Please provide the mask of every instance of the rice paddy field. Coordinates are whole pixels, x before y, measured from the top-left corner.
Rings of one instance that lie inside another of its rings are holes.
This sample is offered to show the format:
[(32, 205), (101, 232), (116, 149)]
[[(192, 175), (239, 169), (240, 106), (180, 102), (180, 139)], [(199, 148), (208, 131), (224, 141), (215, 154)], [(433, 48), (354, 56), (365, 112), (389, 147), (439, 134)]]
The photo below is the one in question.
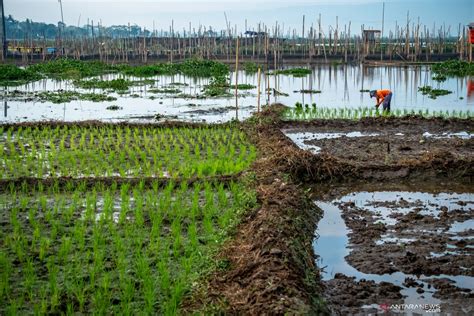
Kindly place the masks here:
[[(63, 60), (23, 67), (2, 65), (0, 75), (3, 88), (4, 114), (0, 127), (0, 315), (62, 315), (291, 314), (355, 314), (405, 311), (411, 303), (421, 305), (412, 311), (421, 314), (436, 312), (470, 315), (474, 310), (471, 266), (473, 209), (472, 175), (474, 169), (472, 65), (457, 61), (433, 66), (369, 67), (362, 65), (334, 65), (264, 69), (259, 95), (255, 64), (243, 66), (236, 76), (225, 63), (193, 59), (182, 63), (133, 66)], [(376, 110), (366, 90), (380, 85), (395, 90), (391, 113)], [(261, 109), (254, 114), (259, 97)]]
[(198, 177), (236, 174), (246, 169), (256, 157), (256, 149), (246, 141), (244, 133), (233, 127), (219, 128), (208, 127), (198, 128), (162, 128), (109, 126), (102, 127), (60, 126), (53, 128), (34, 127), (0, 128), (2, 137), (0, 151), (2, 158), (1, 179), (9, 179), (23, 177), (70, 177), (74, 178), (93, 177), (125, 177), (172, 178), (197, 176)]
[[(2, 128), (2, 188), (0, 196), (0, 219), (1, 225), (0, 242), (0, 314), (134, 314), (176, 314), (184, 294), (191, 290), (195, 282), (214, 269), (226, 264), (214, 258), (216, 251), (239, 221), (243, 212), (255, 205), (255, 192), (240, 178), (224, 180), (220, 176), (234, 176), (248, 168), (255, 158), (255, 149), (240, 130), (234, 127), (198, 128), (151, 128), (119, 126), (67, 126), (59, 127), (37, 126), (36, 127)], [(154, 179), (145, 183), (141, 178)]]

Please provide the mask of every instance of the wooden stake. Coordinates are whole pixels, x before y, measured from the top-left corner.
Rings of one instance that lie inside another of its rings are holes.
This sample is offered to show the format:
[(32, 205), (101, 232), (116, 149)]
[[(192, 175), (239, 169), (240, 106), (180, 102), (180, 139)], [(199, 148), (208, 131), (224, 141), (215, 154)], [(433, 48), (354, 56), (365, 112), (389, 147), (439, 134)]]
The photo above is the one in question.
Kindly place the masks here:
[(235, 72), (235, 94), (236, 112), (236, 119), (238, 122), (238, 72), (239, 66), (238, 68), (239, 58), (239, 38), (237, 35), (236, 42), (236, 53)]
[(260, 113), (260, 93), (261, 77), (261, 69), (262, 68), (258, 67), (258, 78), (257, 95), (257, 112)]

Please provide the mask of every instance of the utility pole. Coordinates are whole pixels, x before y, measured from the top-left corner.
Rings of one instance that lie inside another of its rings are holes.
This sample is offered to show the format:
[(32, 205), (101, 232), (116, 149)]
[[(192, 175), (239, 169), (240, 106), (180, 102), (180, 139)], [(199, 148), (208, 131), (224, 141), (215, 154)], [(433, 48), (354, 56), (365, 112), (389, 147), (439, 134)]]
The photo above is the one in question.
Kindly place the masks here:
[(6, 29), (6, 25), (4, 11), (4, 1), (2, 0), (0, 0), (1, 17), (1, 21), (0, 25), (1, 29), (1, 33), (0, 35), (2, 39), (1, 43), (2, 45), (2, 59), (6, 59), (7, 53), (7, 48)]

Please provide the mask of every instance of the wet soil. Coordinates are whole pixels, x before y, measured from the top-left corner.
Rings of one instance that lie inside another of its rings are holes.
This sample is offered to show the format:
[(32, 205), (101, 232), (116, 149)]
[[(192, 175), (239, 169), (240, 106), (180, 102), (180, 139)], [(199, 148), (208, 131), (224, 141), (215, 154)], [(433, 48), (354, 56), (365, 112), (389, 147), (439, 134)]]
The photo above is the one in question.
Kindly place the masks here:
[(315, 180), (347, 180), (360, 178), (380, 180), (413, 176), (418, 177), (423, 176), (428, 178), (436, 176), (472, 177), (474, 168), (474, 138), (463, 139), (458, 137), (440, 138), (424, 135), (427, 131), (437, 137), (447, 133), (466, 132), (471, 134), (474, 130), (474, 120), (461, 120), (457, 119), (447, 120), (440, 118), (426, 119), (414, 116), (405, 118), (368, 118), (360, 121), (338, 120), (319, 120), (308, 122), (286, 122), (281, 124), (281, 128), (286, 132), (293, 133), (347, 133), (356, 131), (365, 134), (377, 134), (377, 136), (363, 137), (343, 137), (329, 139), (307, 140), (307, 144), (320, 147), (321, 153), (310, 159), (312, 166), (310, 176)]
[[(474, 291), (452, 281), (459, 276), (473, 277), (474, 273), (472, 258), (474, 254), (474, 227), (468, 225), (474, 218), (474, 194), (471, 181), (455, 182), (444, 180), (427, 184), (413, 180), (382, 183), (368, 183), (361, 181), (333, 186), (332, 189), (315, 187), (313, 192), (314, 198), (334, 201), (335, 205), (341, 210), (341, 215), (349, 231), (348, 235), (350, 252), (344, 259), (359, 272), (368, 275), (390, 275), (398, 272), (406, 276), (402, 281), (405, 289), (412, 288), (415, 297), (410, 298), (421, 304), (432, 301), (439, 302), (443, 313), (450, 312), (454, 315), (468, 315), (474, 311)], [(376, 313), (381, 311), (380, 305), (404, 304), (402, 287), (386, 282), (377, 283), (371, 280), (358, 279), (337, 272), (333, 278), (322, 282), (325, 286), (325, 295), (332, 312), (339, 315)], [(405, 194), (394, 194), (397, 198), (381, 201), (373, 194), (358, 196), (357, 192), (400, 191), (402, 188)], [(430, 200), (426, 200), (410, 197), (410, 192), (431, 191)], [(453, 192), (470, 192), (465, 200), (454, 198)], [(450, 204), (442, 203), (447, 197), (453, 200)], [(455, 229), (457, 224), (465, 225), (460, 229)], [(372, 195), (372, 200), (362, 198)], [(376, 303), (378, 308), (372, 306)]]

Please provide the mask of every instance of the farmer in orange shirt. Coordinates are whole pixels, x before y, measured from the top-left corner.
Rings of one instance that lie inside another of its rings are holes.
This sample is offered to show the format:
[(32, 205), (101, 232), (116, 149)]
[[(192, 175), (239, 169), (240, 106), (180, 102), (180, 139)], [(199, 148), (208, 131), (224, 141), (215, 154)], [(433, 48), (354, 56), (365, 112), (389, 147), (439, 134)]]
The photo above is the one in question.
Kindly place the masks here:
[(370, 91), (370, 96), (371, 98), (376, 97), (376, 108), (378, 108), (383, 102), (383, 110), (389, 112), (390, 110), (390, 106), (392, 95), (393, 95), (391, 91), (387, 89), (383, 90), (374, 90)]

